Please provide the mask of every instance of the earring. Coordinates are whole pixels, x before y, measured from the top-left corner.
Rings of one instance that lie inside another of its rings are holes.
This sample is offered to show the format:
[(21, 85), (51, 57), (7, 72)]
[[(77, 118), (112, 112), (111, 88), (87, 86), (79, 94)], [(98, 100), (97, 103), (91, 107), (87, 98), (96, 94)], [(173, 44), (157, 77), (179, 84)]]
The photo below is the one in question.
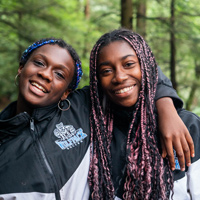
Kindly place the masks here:
[(66, 111), (70, 108), (71, 104), (71, 102), (67, 99), (64, 100), (68, 102), (68, 107), (65, 109), (60, 108), (64, 106), (63, 103), (64, 99), (63, 102), (61, 99), (58, 103), (58, 108), (62, 111)]
[(15, 85), (18, 86), (18, 81), (17, 80), (19, 76), (19, 72), (15, 77)]

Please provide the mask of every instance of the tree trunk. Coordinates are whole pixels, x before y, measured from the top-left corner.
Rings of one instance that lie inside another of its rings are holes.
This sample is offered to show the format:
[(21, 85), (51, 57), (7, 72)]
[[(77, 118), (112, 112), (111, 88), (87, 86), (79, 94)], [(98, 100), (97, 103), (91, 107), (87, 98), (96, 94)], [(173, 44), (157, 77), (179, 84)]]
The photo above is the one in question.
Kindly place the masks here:
[(133, 9), (132, 0), (121, 0), (121, 27), (127, 28), (128, 29), (132, 29), (133, 27), (132, 28), (133, 18)]
[(86, 19), (89, 19), (90, 17), (90, 13), (89, 0), (86, 0), (85, 9), (85, 15)]
[(194, 98), (195, 97), (195, 93), (198, 88), (198, 86), (196, 82), (194, 81), (191, 88), (189, 96), (186, 103), (186, 110), (191, 110), (191, 106)]
[(171, 52), (170, 57), (170, 65), (171, 77), (171, 81), (174, 88), (175, 89), (177, 89), (176, 74), (176, 48), (175, 41), (176, 43), (175, 34), (175, 0), (171, 0), (171, 9), (170, 26), (170, 54)]
[(200, 63), (198, 63), (195, 59), (195, 80), (193, 82), (190, 92), (188, 99), (186, 103), (186, 108), (187, 110), (191, 110), (191, 106), (195, 97), (195, 93), (199, 87), (200, 86), (199, 82), (200, 76)]
[(22, 54), (23, 49), (22, 51), (21, 40), (22, 42), (21, 34), (21, 30), (23, 30), (21, 23), (22, 25), (22, 16), (23, 16), (22, 12), (18, 12), (18, 56), (17, 54), (18, 60), (19, 60)]
[(145, 39), (146, 33), (146, 0), (140, 0), (139, 2), (138, 0), (137, 7), (137, 15), (136, 28), (137, 32), (143, 36)]

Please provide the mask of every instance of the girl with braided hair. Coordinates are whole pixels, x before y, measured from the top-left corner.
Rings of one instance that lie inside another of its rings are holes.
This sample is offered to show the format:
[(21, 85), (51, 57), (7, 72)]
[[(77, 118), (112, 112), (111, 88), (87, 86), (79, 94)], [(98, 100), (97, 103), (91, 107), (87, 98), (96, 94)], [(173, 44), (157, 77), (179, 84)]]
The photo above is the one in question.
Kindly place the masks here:
[[(124, 199), (129, 200), (133, 199), (144, 200), (160, 199), (165, 200), (170, 198), (170, 194), (173, 190), (173, 185), (174, 179), (167, 159), (163, 159), (160, 153), (160, 143), (158, 135), (157, 114), (155, 104), (155, 96), (158, 78), (158, 73), (157, 64), (150, 48), (141, 36), (129, 30), (123, 29), (119, 29), (103, 35), (96, 43), (91, 52), (90, 63), (90, 93), (92, 106), (90, 115), (91, 137), (91, 158), (89, 176), (89, 183), (91, 191), (91, 199), (103, 199), (107, 200), (116, 199)], [(192, 188), (193, 183), (197, 183), (197, 179), (193, 180), (193, 178), (188, 179), (183, 180), (183, 191), (178, 190), (174, 186), (174, 199), (190, 199), (189, 194), (192, 200), (200, 197), (197, 187)], [(192, 114), (187, 114), (186, 125), (189, 121), (195, 124), (196, 129), (194, 134), (197, 140), (196, 148), (199, 147), (199, 133), (200, 121), (198, 117)], [(180, 179), (180, 174), (184, 177), (177, 164), (175, 172)], [(198, 159), (198, 165), (200, 165), (199, 154), (192, 162)], [(200, 170), (198, 169), (198, 173), (200, 176)], [(179, 113), (180, 117), (183, 114)], [(185, 188), (186, 184), (188, 188)]]

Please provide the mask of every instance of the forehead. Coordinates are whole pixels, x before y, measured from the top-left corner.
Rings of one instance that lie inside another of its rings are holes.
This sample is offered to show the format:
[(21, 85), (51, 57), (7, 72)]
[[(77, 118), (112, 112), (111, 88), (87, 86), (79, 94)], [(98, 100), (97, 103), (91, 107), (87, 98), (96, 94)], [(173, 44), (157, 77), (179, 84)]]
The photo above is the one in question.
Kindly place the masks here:
[(45, 57), (50, 59), (55, 62), (60, 63), (58, 64), (73, 65), (74, 67), (74, 61), (70, 54), (69, 54), (68, 50), (59, 46), (55, 44), (54, 45), (48, 44), (46, 44), (34, 50), (32, 54), (31, 53), (29, 60), (32, 57), (39, 55), (41, 55), (45, 56)]
[(129, 43), (123, 40), (119, 40), (121, 41), (116, 41), (112, 42), (105, 46), (101, 48), (100, 52), (99, 53), (99, 59), (110, 58), (123, 57), (129, 55), (136, 55), (136, 54), (135, 50), (131, 47)]

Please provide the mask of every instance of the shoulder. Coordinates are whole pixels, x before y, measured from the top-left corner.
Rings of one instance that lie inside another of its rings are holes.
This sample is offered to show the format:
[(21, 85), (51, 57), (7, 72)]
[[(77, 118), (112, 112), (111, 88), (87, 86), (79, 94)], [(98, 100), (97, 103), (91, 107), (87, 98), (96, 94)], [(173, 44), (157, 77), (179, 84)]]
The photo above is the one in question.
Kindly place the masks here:
[(178, 113), (180, 117), (181, 118), (188, 129), (189, 132), (192, 137), (194, 143), (195, 151), (195, 156), (196, 157), (192, 158), (192, 162), (196, 161), (196, 160), (200, 159), (200, 127), (200, 117), (193, 113), (189, 111), (182, 109), (178, 111)]
[(193, 125), (196, 126), (197, 126), (198, 130), (200, 127), (200, 117), (193, 113), (184, 109), (180, 109), (179, 111), (178, 109), (178, 113), (180, 117), (188, 128)]
[(194, 140), (198, 139), (199, 142), (200, 138), (200, 117), (193, 113), (184, 109), (180, 109), (179, 111), (178, 109), (178, 113), (180, 117), (181, 118), (188, 129), (190, 133), (193, 138), (194, 142), (197, 142)]
[(86, 86), (81, 89), (78, 89), (71, 93), (68, 97), (68, 98), (72, 104), (78, 105), (79, 104), (87, 106), (91, 105), (90, 104), (90, 99), (89, 86)]
[(15, 102), (12, 102), (0, 112), (0, 119), (8, 119), (15, 115), (16, 111), (16, 109), (17, 101), (13, 101)]

